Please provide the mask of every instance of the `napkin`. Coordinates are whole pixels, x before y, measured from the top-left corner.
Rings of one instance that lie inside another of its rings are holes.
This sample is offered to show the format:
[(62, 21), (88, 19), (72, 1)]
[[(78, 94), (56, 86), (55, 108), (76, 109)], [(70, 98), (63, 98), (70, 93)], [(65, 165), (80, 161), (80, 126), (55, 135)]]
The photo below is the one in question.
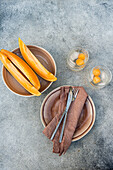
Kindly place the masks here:
[[(84, 88), (82, 87), (73, 87), (80, 90), (79, 91), (79, 92), (76, 99), (72, 102), (67, 115), (67, 118), (65, 126), (63, 138), (61, 143), (59, 143), (59, 138), (62, 126), (62, 123), (60, 126), (53, 140), (53, 152), (55, 153), (59, 153), (59, 155), (62, 155), (62, 153), (65, 153), (69, 147), (71, 143), (73, 135), (76, 129), (79, 118), (84, 105), (87, 98), (87, 94)], [(51, 121), (45, 128), (43, 132), (49, 139), (51, 138), (52, 134), (56, 127), (65, 109), (67, 100), (67, 96), (69, 91), (69, 87), (67, 90), (67, 87), (61, 87), (60, 94), (56, 101), (55, 102), (53, 106), (51, 112), (52, 110), (52, 115), (54, 115), (54, 117)]]
[[(57, 98), (53, 106), (52, 113), (51, 113), (54, 117), (51, 122), (47, 125), (43, 131), (44, 134), (50, 139), (52, 135), (52, 134), (56, 127), (58, 122), (60, 119), (64, 110), (65, 110), (66, 100), (66, 98), (65, 87), (61, 87), (59, 98), (59, 101)], [(63, 109), (62, 113), (61, 110), (61, 109)]]

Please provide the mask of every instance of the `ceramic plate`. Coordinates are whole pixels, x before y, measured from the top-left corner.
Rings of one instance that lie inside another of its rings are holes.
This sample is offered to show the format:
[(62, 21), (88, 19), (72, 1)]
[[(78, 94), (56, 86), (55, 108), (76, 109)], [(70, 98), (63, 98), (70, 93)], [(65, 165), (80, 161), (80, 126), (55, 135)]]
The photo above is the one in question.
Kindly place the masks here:
[[(77, 128), (73, 136), (72, 141), (76, 141), (82, 138), (83, 137), (90, 131), (94, 124), (95, 120), (95, 114), (96, 116), (95, 107), (93, 101), (90, 96), (88, 96), (85, 104), (83, 109), (81, 113), (81, 115), (79, 119)], [(41, 118), (42, 123), (44, 127), (48, 125), (48, 124), (52, 119), (53, 117), (51, 113), (51, 109), (54, 103), (55, 99), (59, 96), (60, 92), (60, 87), (58, 87), (47, 95), (42, 104), (40, 112)], [(64, 86), (67, 88), (70, 86)]]
[[(40, 47), (36, 46), (29, 45), (27, 46), (31, 51), (38, 59), (44, 66), (45, 68), (55, 75), (56, 75), (56, 65), (54, 60), (50, 53), (48, 52), (44, 49)], [(3, 65), (2, 73), (3, 79), (6, 85), (10, 90), (16, 94), (27, 97), (30, 96), (34, 96), (31, 94), (22, 87), (15, 79), (6, 69)], [(43, 92), (49, 88), (52, 83), (52, 82), (47, 81), (43, 79), (37, 75), (40, 81), (41, 87), (39, 91), (42, 93)], [(12, 51), (12, 52), (16, 54), (24, 60), (22, 56), (19, 48), (16, 49)]]

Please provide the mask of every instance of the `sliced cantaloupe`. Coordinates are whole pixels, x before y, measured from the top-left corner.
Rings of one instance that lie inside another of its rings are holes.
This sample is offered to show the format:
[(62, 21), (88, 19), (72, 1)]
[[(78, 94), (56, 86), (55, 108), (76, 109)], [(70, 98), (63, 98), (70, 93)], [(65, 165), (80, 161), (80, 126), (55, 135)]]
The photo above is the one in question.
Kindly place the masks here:
[(8, 58), (8, 57), (1, 52), (0, 53), (0, 59), (5, 67), (17, 81), (24, 87), (27, 91), (36, 96), (40, 96), (42, 94), (27, 80), (15, 66)]
[(56, 81), (57, 79), (54, 75), (47, 70), (40, 62), (32, 53), (28, 48), (19, 37), (19, 45), (21, 53), (26, 62), (31, 66), (36, 73), (44, 79), (48, 81)]
[(40, 88), (40, 84), (39, 80), (37, 76), (34, 72), (28, 65), (28, 64), (24, 62), (26, 61), (24, 61), (19, 57), (13, 53), (9, 51), (2, 49), (1, 51), (5, 56), (6, 54), (7, 58), (11, 60), (14, 65), (20, 70), (22, 71), (22, 72), (34, 86), (36, 88), (39, 90)]

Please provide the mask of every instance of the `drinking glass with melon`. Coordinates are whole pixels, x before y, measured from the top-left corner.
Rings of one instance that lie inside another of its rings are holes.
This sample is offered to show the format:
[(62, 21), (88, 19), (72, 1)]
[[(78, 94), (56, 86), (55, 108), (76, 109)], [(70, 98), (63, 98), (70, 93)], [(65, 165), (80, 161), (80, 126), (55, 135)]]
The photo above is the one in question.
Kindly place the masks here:
[(89, 56), (87, 51), (79, 47), (76, 49), (72, 50), (67, 59), (67, 63), (70, 69), (74, 71), (79, 71), (83, 69), (86, 65), (87, 61), (88, 63)]
[(100, 65), (101, 66), (97, 66), (93, 68), (92, 69), (89, 75), (89, 81), (92, 86), (99, 89), (99, 88), (103, 88), (104, 87), (108, 84), (109, 84), (112, 78), (112, 75), (110, 71), (106, 66)]

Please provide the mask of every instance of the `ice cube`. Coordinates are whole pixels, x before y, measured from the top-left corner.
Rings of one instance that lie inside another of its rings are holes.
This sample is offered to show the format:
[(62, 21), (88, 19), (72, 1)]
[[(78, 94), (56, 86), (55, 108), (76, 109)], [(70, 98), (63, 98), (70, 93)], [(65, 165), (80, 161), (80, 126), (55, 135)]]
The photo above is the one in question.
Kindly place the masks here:
[(78, 58), (79, 52), (76, 52), (76, 51), (72, 53), (70, 57), (71, 60), (73, 61)]

